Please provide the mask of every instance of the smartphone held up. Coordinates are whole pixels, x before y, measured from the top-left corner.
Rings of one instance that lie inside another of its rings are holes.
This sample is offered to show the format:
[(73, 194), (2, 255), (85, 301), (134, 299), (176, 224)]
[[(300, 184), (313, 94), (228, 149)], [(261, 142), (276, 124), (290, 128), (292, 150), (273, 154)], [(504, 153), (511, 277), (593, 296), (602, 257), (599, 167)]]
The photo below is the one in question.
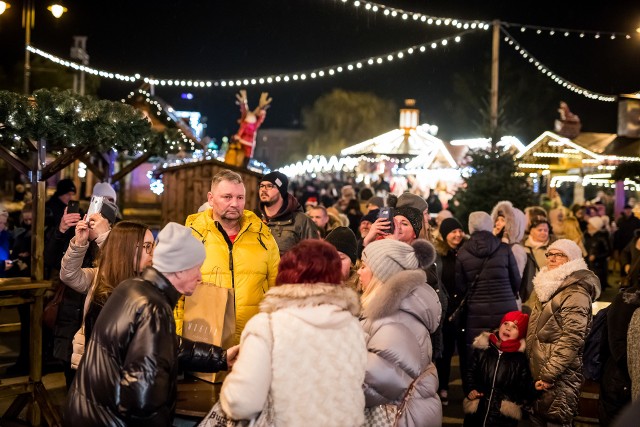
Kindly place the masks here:
[(104, 201), (104, 197), (102, 196), (92, 196), (88, 210), (86, 216), (86, 222), (88, 223), (90, 222), (90, 218), (93, 214), (101, 212)]
[(389, 227), (387, 231), (389, 234), (393, 234), (395, 229), (394, 227), (394, 223), (393, 219), (394, 215), (394, 209), (391, 207), (383, 207), (379, 209), (378, 218), (383, 218), (389, 220)]

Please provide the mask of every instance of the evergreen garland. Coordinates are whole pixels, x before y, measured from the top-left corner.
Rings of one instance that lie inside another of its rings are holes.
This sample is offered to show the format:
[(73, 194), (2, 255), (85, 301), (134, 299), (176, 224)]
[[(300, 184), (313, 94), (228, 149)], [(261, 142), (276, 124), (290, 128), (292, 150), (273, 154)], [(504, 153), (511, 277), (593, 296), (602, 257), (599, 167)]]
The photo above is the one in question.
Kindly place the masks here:
[(525, 175), (517, 173), (516, 161), (510, 152), (495, 152), (483, 150), (479, 150), (469, 153), (470, 160), (466, 163), (470, 166), (464, 170), (468, 172), (467, 176), (463, 173), (464, 182), (449, 203), (450, 209), (463, 225), (467, 225), (469, 213), (476, 211), (484, 211), (490, 213), (495, 205), (500, 201), (507, 200), (511, 201), (513, 206), (522, 210), (526, 207), (534, 204), (534, 195)]
[(63, 151), (69, 148), (85, 146), (92, 152), (105, 152), (112, 149), (119, 153), (130, 151), (130, 155), (136, 152), (148, 152), (154, 155), (166, 155), (167, 140), (177, 139), (177, 133), (175, 129), (160, 133), (152, 131), (151, 124), (140, 111), (129, 105), (119, 102), (100, 100), (66, 91), (40, 89), (28, 96), (0, 90), (0, 144), (23, 159), (29, 152), (29, 140), (36, 141), (43, 138), (47, 141), (47, 148), (49, 152)]

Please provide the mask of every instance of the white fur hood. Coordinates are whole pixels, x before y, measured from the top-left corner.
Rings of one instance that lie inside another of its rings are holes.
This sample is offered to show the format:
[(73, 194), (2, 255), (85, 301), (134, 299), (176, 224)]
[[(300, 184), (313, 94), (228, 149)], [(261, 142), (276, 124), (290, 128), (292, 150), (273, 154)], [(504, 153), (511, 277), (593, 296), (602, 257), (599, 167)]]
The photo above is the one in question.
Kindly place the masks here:
[(586, 289), (591, 295), (593, 300), (597, 299), (600, 295), (601, 287), (597, 276), (589, 270), (583, 258), (579, 258), (568, 262), (550, 271), (547, 266), (543, 267), (533, 279), (534, 290), (540, 302), (543, 303), (549, 301), (558, 290), (567, 286), (577, 283)]

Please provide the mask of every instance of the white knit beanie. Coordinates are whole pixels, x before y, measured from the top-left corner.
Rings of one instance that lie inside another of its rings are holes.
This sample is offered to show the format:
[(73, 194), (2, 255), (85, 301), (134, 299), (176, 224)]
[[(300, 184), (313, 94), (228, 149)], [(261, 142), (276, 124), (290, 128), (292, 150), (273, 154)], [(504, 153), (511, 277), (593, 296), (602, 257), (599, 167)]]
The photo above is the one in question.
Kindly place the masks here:
[(475, 211), (470, 214), (468, 222), (469, 229), (469, 233), (472, 234), (477, 231), (487, 231), (492, 232), (494, 225), (490, 215), (483, 211)]
[(388, 238), (386, 239), (375, 241), (366, 246), (363, 252), (362, 259), (367, 265), (372, 272), (374, 276), (384, 282), (394, 275), (402, 271), (428, 267), (435, 259), (435, 250), (432, 244), (422, 239), (417, 239), (410, 245), (400, 241)]
[(93, 188), (92, 195), (99, 196), (108, 197), (113, 199), (113, 203), (117, 201), (117, 195), (113, 187), (109, 183), (103, 182), (97, 182)]
[(548, 250), (554, 249), (560, 251), (566, 255), (570, 261), (582, 258), (582, 251), (576, 243), (571, 240), (567, 239), (559, 239), (552, 243), (548, 248)]
[(158, 234), (156, 247), (153, 254), (153, 267), (163, 273), (173, 273), (190, 269), (197, 266), (201, 266), (206, 257), (206, 252), (203, 243), (194, 237), (190, 229), (184, 226), (174, 222), (169, 222)]

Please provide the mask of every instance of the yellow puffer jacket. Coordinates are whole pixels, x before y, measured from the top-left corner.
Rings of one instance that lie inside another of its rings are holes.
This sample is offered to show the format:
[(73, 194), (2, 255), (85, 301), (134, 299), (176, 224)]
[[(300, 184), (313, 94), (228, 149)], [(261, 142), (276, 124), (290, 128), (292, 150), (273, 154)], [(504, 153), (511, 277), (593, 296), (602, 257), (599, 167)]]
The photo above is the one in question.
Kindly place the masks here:
[[(203, 242), (207, 255), (201, 269), (203, 282), (213, 283), (220, 287), (233, 288), (235, 293), (236, 323), (235, 340), (237, 344), (245, 324), (251, 317), (259, 312), (259, 304), (270, 287), (274, 286), (280, 259), (278, 246), (269, 229), (253, 212), (245, 210), (241, 222), (241, 227), (230, 251), (225, 239), (212, 218), (211, 208), (203, 212), (191, 215), (187, 219), (185, 225), (191, 228), (194, 236)], [(184, 315), (184, 296), (178, 303), (174, 312), (177, 333), (181, 335)], [(198, 289), (194, 294), (188, 298), (198, 298)]]

